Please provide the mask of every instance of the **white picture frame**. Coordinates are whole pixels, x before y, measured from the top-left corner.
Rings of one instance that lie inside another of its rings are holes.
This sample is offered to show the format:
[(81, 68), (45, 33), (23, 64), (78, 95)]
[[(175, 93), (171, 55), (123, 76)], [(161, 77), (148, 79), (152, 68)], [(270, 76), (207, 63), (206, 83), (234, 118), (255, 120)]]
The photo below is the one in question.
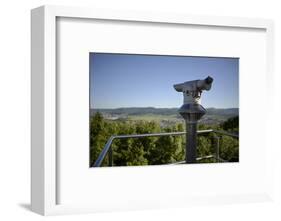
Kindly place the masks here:
[[(266, 151), (266, 157), (261, 167), (264, 171), (262, 179), (266, 178), (266, 182), (262, 186), (260, 190), (254, 193), (243, 192), (242, 188), (224, 195), (206, 195), (194, 194), (192, 198), (188, 193), (183, 193), (182, 199), (172, 192), (170, 195), (170, 201), (158, 200), (152, 197), (145, 200), (134, 200), (125, 194), (123, 203), (116, 201), (113, 196), (112, 203), (104, 201), (98, 206), (94, 203), (85, 205), (82, 201), (75, 204), (59, 203), (58, 188), (61, 173), (58, 169), (60, 153), (56, 148), (58, 144), (57, 123), (58, 125), (57, 107), (60, 101), (57, 97), (59, 87), (56, 74), (58, 70), (57, 65), (57, 18), (85, 19), (94, 19), (98, 21), (126, 21), (132, 24), (135, 22), (142, 22), (146, 24), (168, 24), (171, 26), (186, 25), (197, 26), (210, 29), (215, 28), (230, 30), (235, 29), (243, 29), (261, 30), (264, 34), (265, 49), (261, 49), (264, 53), (265, 65), (264, 76), (266, 80), (265, 86), (263, 89), (266, 94), (273, 94), (272, 81), (273, 83), (273, 24), (272, 20), (241, 18), (187, 15), (179, 14), (157, 14), (145, 12), (117, 11), (70, 7), (54, 6), (43, 6), (32, 10), (31, 15), (31, 22), (32, 26), (31, 37), (32, 43), (31, 50), (32, 54), (31, 77), (32, 89), (31, 93), (32, 105), (32, 116), (31, 173), (32, 177), (31, 182), (31, 206), (33, 211), (43, 215), (119, 210), (183, 206), (190, 204), (200, 204), (238, 202), (251, 202), (271, 200), (273, 198), (272, 187), (273, 183), (272, 172), (273, 163), (268, 139), (269, 136), (262, 138), (266, 146), (260, 151)], [(264, 119), (266, 127), (270, 123), (271, 117), (269, 108)], [(268, 105), (273, 104), (274, 96), (269, 96), (266, 103)], [(168, 173), (175, 173), (176, 170), (166, 167)], [(150, 175), (155, 174), (159, 168), (158, 165)], [(120, 173), (121, 177), (129, 179), (128, 175)], [(136, 168), (142, 173), (147, 173), (148, 169), (143, 170)], [(104, 170), (98, 173), (109, 173)], [(262, 105), (266, 102), (261, 99)], [(126, 204), (126, 197), (128, 197), (128, 203)], [(184, 171), (184, 167), (179, 170)]]

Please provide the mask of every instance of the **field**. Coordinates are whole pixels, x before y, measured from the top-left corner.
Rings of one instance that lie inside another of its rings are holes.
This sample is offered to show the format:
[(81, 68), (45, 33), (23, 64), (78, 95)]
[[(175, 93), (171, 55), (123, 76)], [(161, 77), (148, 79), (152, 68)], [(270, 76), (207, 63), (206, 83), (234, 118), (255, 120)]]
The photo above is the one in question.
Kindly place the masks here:
[[(115, 121), (154, 121), (160, 124), (161, 127), (171, 126), (180, 123), (184, 123), (183, 119), (178, 113), (177, 108), (156, 108), (149, 107), (145, 108), (128, 108), (106, 109), (91, 109), (91, 116), (97, 112), (101, 113), (105, 119)], [(206, 114), (199, 122), (199, 124), (212, 125), (217, 125), (222, 123), (228, 119), (239, 115), (239, 109), (237, 108), (222, 109), (216, 108), (208, 108)]]

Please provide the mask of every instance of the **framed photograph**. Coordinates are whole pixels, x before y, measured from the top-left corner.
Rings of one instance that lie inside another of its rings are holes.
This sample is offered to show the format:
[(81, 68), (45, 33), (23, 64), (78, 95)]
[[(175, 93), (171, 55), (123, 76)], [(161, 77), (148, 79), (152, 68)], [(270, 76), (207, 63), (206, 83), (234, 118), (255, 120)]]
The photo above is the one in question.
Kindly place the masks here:
[(44, 6), (32, 10), (32, 163), (31, 198), (32, 210), (43, 215), (172, 207), (194, 205), (267, 201), (273, 199), (272, 157), (269, 128), (272, 115), (270, 107), (273, 102), (273, 26), (272, 21), (263, 19), (199, 16), (176, 14), (159, 14), (51, 6)]

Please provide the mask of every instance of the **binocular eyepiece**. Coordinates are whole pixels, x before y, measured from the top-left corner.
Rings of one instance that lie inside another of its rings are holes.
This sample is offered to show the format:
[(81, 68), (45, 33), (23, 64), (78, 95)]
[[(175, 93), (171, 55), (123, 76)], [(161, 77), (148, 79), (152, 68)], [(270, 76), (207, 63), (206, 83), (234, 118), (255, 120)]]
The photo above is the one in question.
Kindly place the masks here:
[(205, 79), (205, 81), (207, 84), (211, 84), (213, 82), (213, 78), (209, 76)]

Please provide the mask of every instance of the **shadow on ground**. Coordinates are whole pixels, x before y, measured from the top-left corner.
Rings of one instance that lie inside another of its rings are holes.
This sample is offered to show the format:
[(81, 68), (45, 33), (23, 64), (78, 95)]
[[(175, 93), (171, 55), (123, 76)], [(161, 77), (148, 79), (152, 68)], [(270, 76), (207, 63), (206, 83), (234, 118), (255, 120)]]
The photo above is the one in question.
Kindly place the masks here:
[(17, 205), (21, 206), (20, 207), (26, 210), (31, 211), (31, 205), (27, 203), (21, 203)]

